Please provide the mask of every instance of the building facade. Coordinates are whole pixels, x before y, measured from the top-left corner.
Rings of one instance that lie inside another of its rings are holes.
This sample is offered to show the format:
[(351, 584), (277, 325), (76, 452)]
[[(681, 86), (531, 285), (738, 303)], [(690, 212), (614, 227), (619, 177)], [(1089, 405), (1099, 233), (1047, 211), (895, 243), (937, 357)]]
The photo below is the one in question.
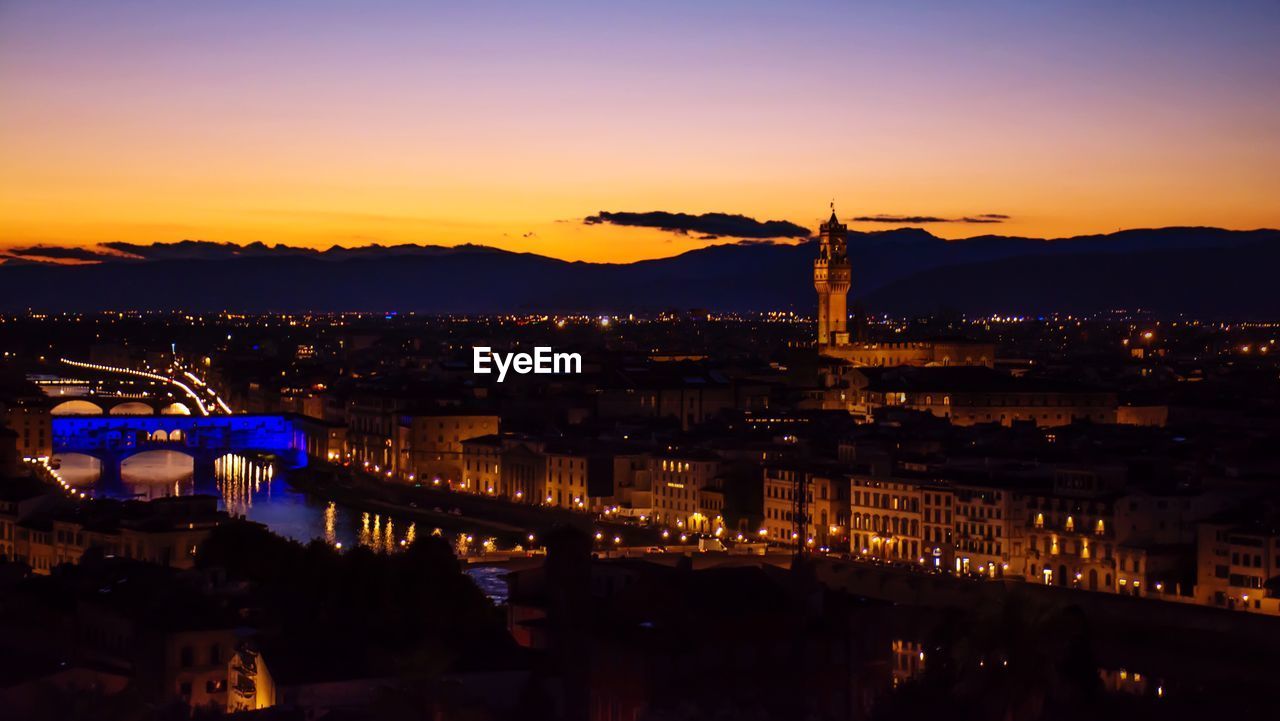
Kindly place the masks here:
[(1273, 522), (1227, 518), (1202, 522), (1198, 527), (1195, 599), (1201, 604), (1242, 611), (1280, 615), (1280, 596), (1274, 587), (1268, 589), (1268, 581), (1280, 575), (1280, 526)]
[[(719, 459), (707, 454), (671, 451), (653, 455), (649, 460), (649, 474), (652, 480), (652, 510), (654, 523), (666, 527), (706, 533), (712, 532), (723, 519), (718, 517), (714, 508), (709, 508), (703, 497), (703, 490), (716, 490), (714, 484), (720, 469)], [(713, 494), (709, 500), (723, 499), (723, 495)]]
[(1070, 383), (1035, 379), (1016, 378), (985, 368), (930, 367), (926, 368), (857, 368), (849, 372), (852, 400), (851, 411), (869, 416), (882, 409), (901, 408), (929, 413), (960, 426), (991, 423), (1009, 426), (1019, 422), (1045, 427), (1062, 426), (1078, 421), (1110, 424), (1116, 421), (1117, 395), (1113, 392)]
[(890, 561), (919, 563), (924, 545), (922, 533), (922, 510), (925, 483), (901, 478), (855, 475), (851, 479), (851, 519), (852, 549), (856, 555)]
[(399, 418), (399, 424), (405, 441), (400, 444), (399, 474), (410, 480), (434, 481), (438, 479), (450, 486), (461, 486), (462, 490), (476, 492), (464, 471), (463, 440), (499, 433), (499, 417), (495, 415), (465, 412), (441, 412), (402, 414)]
[(0, 413), (4, 413), (0, 421), (0, 425), (7, 426), (17, 434), (17, 449), (20, 456), (32, 458), (47, 457), (52, 454), (52, 424), (51, 405), (43, 399), (31, 398), (22, 398), (8, 402), (0, 401)]

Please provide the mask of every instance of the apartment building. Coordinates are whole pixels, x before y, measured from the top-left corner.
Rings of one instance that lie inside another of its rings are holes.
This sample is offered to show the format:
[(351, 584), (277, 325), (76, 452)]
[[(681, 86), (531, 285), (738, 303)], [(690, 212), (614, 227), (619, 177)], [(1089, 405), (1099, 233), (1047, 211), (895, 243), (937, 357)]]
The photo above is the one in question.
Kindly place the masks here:
[(899, 562), (920, 562), (924, 548), (923, 525), (924, 490), (928, 482), (888, 476), (856, 475), (851, 476), (851, 548), (854, 553), (867, 557)]
[(1199, 523), (1196, 551), (1196, 582), (1194, 594), (1197, 603), (1235, 610), (1280, 615), (1280, 590), (1268, 582), (1280, 576), (1280, 523), (1264, 514), (1246, 513), (1232, 513)]
[(652, 489), (652, 518), (654, 523), (665, 527), (708, 533), (723, 525), (723, 520), (710, 501), (718, 501), (723, 505), (723, 495), (713, 493), (704, 498), (704, 490), (718, 491), (715, 483), (721, 466), (720, 457), (708, 453), (689, 450), (669, 449), (662, 452), (655, 452), (648, 460)]

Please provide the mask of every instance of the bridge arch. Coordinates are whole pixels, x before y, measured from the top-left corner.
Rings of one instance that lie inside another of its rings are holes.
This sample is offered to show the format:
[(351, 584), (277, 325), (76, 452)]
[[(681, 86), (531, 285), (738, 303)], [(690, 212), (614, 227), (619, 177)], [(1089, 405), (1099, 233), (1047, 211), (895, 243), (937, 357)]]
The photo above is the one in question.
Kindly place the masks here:
[(176, 401), (168, 405), (162, 407), (159, 411), (160, 415), (175, 415), (188, 416), (192, 415), (191, 409), (185, 404), (181, 402)]
[(98, 405), (89, 401), (78, 399), (74, 399), (65, 401), (54, 406), (50, 411), (51, 415), (56, 416), (85, 415), (102, 415), (106, 413), (105, 409)]
[(122, 403), (112, 407), (109, 412), (109, 415), (131, 415), (135, 416), (140, 415), (155, 415), (155, 409), (150, 405), (146, 403), (135, 401), (131, 401)]
[(119, 464), (119, 479), (125, 489), (135, 497), (149, 500), (162, 497), (190, 495), (195, 492), (195, 476), (199, 460), (185, 448), (147, 450), (124, 457)]
[(268, 453), (289, 458), (299, 465), (305, 465), (305, 438), (290, 416), (265, 414), (261, 415), (180, 416), (138, 416), (100, 415), (96, 417), (60, 417), (52, 422), (52, 449), (55, 454), (79, 452), (98, 456), (114, 469), (120, 460), (145, 451), (166, 450), (183, 452), (194, 457), (200, 466), (212, 465), (214, 459), (228, 453)]
[(181, 428), (174, 428), (167, 430), (163, 427), (138, 432), (138, 441), (165, 443), (180, 443), (186, 440), (186, 435)]
[(125, 456), (120, 462), (120, 471), (123, 476), (132, 469), (149, 466), (160, 466), (183, 474), (193, 472), (197, 459), (193, 454), (182, 448), (152, 449), (143, 451)]
[(103, 463), (101, 459), (91, 454), (74, 452), (57, 454), (61, 475), (66, 482), (74, 487), (93, 484), (101, 477), (103, 470)]

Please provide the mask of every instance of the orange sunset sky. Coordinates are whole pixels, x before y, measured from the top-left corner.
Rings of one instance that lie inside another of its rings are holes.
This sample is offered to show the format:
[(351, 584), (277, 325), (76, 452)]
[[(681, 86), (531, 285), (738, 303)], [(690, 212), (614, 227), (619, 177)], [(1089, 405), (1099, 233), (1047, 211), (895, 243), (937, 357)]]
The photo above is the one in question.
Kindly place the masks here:
[[(1003, 224), (933, 222), (920, 226), (948, 239), (986, 233), (1050, 237), (1166, 225), (1280, 227), (1280, 6), (1273, 2), (1164, 3), (718, 3), (144, 2), (0, 2), (0, 248), (195, 239), (316, 246), (406, 243), (477, 243), (571, 259), (619, 262), (670, 255), (714, 242), (654, 229), (582, 224), (583, 217), (602, 211), (726, 212), (816, 227), (833, 196), (842, 217), (888, 214), (952, 219), (988, 213), (1008, 214)], [(850, 222), (855, 230), (885, 229), (898, 224)]]

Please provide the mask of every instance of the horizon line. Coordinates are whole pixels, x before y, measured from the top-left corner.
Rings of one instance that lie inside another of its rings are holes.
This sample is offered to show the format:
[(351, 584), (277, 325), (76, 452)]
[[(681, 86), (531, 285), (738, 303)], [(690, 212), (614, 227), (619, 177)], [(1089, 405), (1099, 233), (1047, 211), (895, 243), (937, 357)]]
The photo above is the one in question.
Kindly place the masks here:
[[(142, 256), (111, 246), (124, 245), (145, 249), (161, 249), (182, 246), (203, 247), (211, 250), (244, 249), (263, 249), (265, 258), (272, 253), (296, 252), (301, 256), (320, 256), (328, 253), (360, 251), (393, 251), (398, 249), (439, 250), (472, 249), (518, 255), (535, 256), (563, 262), (596, 265), (626, 265), (675, 258), (715, 247), (767, 245), (794, 246), (813, 242), (819, 236), (815, 233), (804, 237), (782, 237), (750, 238), (728, 236), (711, 239), (703, 246), (674, 253), (627, 261), (593, 261), (569, 258), (530, 250), (514, 250), (495, 245), (465, 241), (453, 244), (418, 242), (386, 243), (372, 242), (361, 245), (330, 244), (326, 247), (259, 240), (243, 242), (210, 240), (196, 238), (143, 242), (122, 240), (88, 244), (12, 243), (0, 242), (0, 266), (15, 265), (67, 266), (154, 262), (164, 260), (213, 261), (243, 258), (233, 250), (228, 257), (180, 257), (158, 258)], [(924, 234), (947, 243), (958, 243), (983, 238), (1000, 238), (1039, 241), (1050, 243), (1088, 238), (1099, 238), (1134, 232), (1185, 231), (1196, 230), (1238, 233), (1280, 232), (1280, 227), (1229, 228), (1211, 225), (1177, 225), (1119, 228), (1113, 231), (1052, 237), (984, 233), (958, 238), (945, 238), (931, 232), (920, 224), (907, 224), (893, 228), (869, 229), (849, 229), (849, 234), (882, 235), (910, 231)], [(48, 250), (52, 255), (39, 252)]]

